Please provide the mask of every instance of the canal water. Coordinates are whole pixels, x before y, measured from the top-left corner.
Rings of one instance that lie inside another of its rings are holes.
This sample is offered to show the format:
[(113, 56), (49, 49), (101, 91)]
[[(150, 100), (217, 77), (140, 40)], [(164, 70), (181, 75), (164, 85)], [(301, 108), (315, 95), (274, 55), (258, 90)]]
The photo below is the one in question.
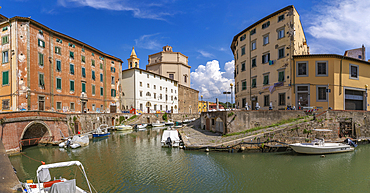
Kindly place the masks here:
[[(174, 149), (162, 148), (160, 145), (162, 130), (148, 130), (130, 133), (114, 132), (109, 137), (97, 140), (91, 140), (89, 146), (71, 150), (65, 150), (54, 146), (40, 147), (34, 146), (24, 150), (27, 156), (50, 163), (66, 161), (77, 160), (83, 163), (89, 179), (98, 192), (353, 192), (357, 191), (368, 192), (370, 187), (370, 145), (361, 145), (353, 152), (340, 154), (326, 155), (325, 159), (317, 155), (308, 156), (291, 153), (237, 153), (186, 151), (181, 149)], [(14, 156), (9, 158), (17, 171), (20, 181), (24, 182), (28, 179), (35, 179), (36, 170), (40, 163), (23, 156)], [(49, 171), (54, 175), (77, 179), (77, 184), (84, 189), (88, 189), (81, 174), (74, 166), (63, 170)]]

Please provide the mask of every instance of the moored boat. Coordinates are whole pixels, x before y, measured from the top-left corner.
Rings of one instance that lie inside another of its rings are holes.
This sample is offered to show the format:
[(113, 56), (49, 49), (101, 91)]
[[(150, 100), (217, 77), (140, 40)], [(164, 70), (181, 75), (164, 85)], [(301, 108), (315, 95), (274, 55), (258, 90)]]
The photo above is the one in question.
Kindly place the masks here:
[(181, 141), (179, 137), (179, 134), (177, 130), (164, 130), (162, 135), (161, 146), (164, 147), (179, 147)]
[(342, 143), (325, 143), (324, 139), (319, 139), (321, 140), (315, 140), (311, 143), (296, 143), (288, 145), (295, 151), (295, 152), (305, 154), (321, 154), (338, 153), (354, 151), (354, 147), (351, 147), (351, 145), (348, 145), (353, 143), (354, 146), (358, 146), (352, 142), (352, 141), (348, 139), (348, 144), (346, 144)]
[(118, 131), (131, 130), (134, 128), (132, 126), (128, 125), (118, 125), (120, 126), (115, 126), (115, 129)]
[(110, 132), (106, 131), (108, 130), (108, 125), (104, 124), (103, 124), (99, 126), (93, 134), (92, 132), (93, 138), (101, 137), (104, 137), (110, 135)]
[(86, 173), (82, 164), (78, 161), (70, 161), (68, 162), (62, 162), (50, 164), (43, 165), (39, 166), (36, 172), (37, 179), (37, 183), (35, 183), (31, 180), (27, 180), (27, 182), (22, 184), (25, 188), (25, 192), (38, 193), (47, 193), (68, 192), (85, 193), (87, 192), (76, 185), (76, 179), (68, 180), (64, 178), (55, 179), (51, 182), (51, 176), (48, 169), (66, 167), (76, 165), (76, 167), (80, 167), (81, 171), (85, 178), (90, 192), (92, 192), (91, 185), (87, 177)]
[(156, 123), (152, 123), (152, 127), (161, 127), (165, 126), (165, 123), (160, 123), (158, 120)]
[(147, 127), (147, 124), (140, 124), (136, 125), (137, 129), (143, 129)]
[(170, 126), (174, 125), (174, 122), (170, 121), (166, 122), (165, 123), (166, 126)]

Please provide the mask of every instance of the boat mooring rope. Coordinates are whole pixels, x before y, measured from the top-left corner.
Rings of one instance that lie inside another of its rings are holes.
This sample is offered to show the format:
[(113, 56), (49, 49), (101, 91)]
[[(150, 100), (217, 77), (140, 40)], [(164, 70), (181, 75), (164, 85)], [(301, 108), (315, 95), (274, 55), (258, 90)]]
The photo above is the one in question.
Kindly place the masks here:
[(21, 154), (21, 155), (26, 156), (28, 158), (37, 162), (41, 162), (42, 165), (45, 165), (45, 161), (44, 163), (43, 161), (32, 158), (22, 153)]

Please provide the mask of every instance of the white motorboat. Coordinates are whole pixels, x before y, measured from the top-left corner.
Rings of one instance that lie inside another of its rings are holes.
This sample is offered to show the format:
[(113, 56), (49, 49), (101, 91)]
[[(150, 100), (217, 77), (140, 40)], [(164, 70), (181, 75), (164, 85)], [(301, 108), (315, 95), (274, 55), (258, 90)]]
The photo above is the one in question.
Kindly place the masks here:
[(187, 124), (191, 122), (191, 120), (185, 119), (183, 122), (183, 124)]
[[(305, 154), (320, 154), (337, 153), (353, 151), (355, 149), (348, 144), (340, 143), (325, 143), (324, 139), (319, 139), (321, 140), (315, 140), (311, 142), (313, 143), (296, 143), (288, 145), (295, 151), (295, 152)], [(351, 140), (352, 144), (355, 144), (352, 142)]]
[(137, 129), (143, 129), (147, 127), (147, 124), (139, 124), (135, 127), (137, 127)]
[(50, 175), (49, 169), (56, 168), (67, 167), (71, 166), (76, 165), (76, 167), (80, 167), (81, 171), (85, 178), (90, 192), (92, 192), (91, 185), (87, 177), (86, 173), (82, 164), (78, 161), (71, 161), (67, 162), (62, 162), (50, 164), (43, 165), (39, 166), (36, 173), (37, 177), (37, 183), (34, 183), (33, 180), (27, 180), (27, 182), (22, 184), (25, 188), (25, 192), (36, 193), (49, 193), (68, 192), (85, 193), (87, 192), (76, 185), (76, 179), (68, 180), (64, 178), (54, 179), (52, 182), (51, 179), (52, 179)]
[(161, 143), (162, 147), (179, 147), (181, 141), (179, 137), (179, 134), (177, 130), (164, 130), (163, 135), (162, 133), (162, 138)]
[(165, 123), (166, 126), (170, 126), (174, 125), (174, 122), (170, 121), (166, 122)]
[(128, 130), (132, 130), (134, 128), (132, 126), (128, 125), (118, 125), (120, 126), (115, 126), (115, 129), (118, 131)]
[(60, 148), (70, 148), (74, 149), (78, 148), (82, 146), (86, 146), (89, 145), (89, 139), (88, 135), (76, 135), (74, 136), (73, 137), (71, 141), (71, 139), (67, 139), (67, 141), (61, 142), (59, 145)]
[(101, 137), (105, 137), (111, 134), (110, 133), (109, 131), (108, 133), (108, 126), (107, 124), (103, 124), (99, 126), (95, 131), (95, 132), (92, 133), (93, 137), (94, 138)]
[(152, 127), (161, 127), (165, 126), (165, 123), (160, 123), (158, 120), (156, 123), (152, 123)]

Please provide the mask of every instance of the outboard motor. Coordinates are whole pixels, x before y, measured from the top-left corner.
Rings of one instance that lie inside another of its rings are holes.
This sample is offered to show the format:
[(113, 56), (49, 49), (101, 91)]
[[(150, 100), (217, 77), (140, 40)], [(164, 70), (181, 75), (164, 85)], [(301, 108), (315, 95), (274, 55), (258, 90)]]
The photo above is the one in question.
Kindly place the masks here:
[(169, 145), (167, 146), (172, 147), (172, 141), (170, 137), (168, 137), (166, 141), (166, 145)]
[(352, 147), (357, 147), (358, 145), (354, 143), (351, 139), (347, 138), (344, 142), (348, 144), (349, 145), (354, 146)]

